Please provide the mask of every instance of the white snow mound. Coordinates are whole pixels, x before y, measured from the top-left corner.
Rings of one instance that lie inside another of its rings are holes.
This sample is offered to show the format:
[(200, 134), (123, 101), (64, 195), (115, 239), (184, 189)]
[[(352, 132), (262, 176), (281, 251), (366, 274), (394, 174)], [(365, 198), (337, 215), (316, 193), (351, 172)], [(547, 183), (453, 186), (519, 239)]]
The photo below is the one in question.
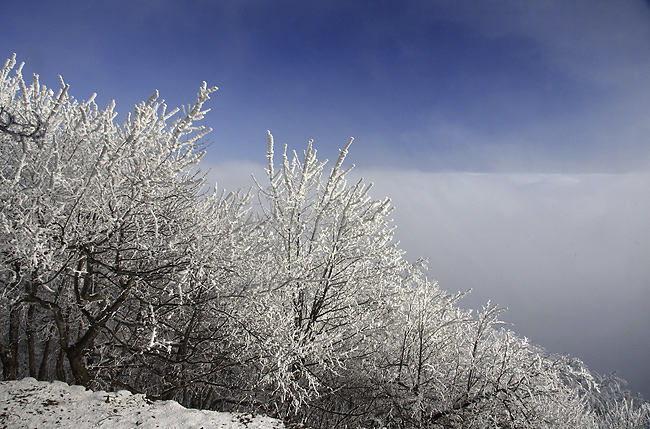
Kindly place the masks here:
[(89, 428), (154, 428), (255, 429), (285, 429), (281, 421), (265, 417), (254, 417), (250, 415), (225, 413), (185, 408), (174, 401), (150, 401), (140, 394), (134, 395), (127, 391), (109, 392), (100, 391), (94, 392), (79, 386), (71, 386), (61, 382), (40, 382), (31, 377), (18, 381), (8, 381), (0, 382), (0, 427), (9, 428), (72, 428), (76, 429)]

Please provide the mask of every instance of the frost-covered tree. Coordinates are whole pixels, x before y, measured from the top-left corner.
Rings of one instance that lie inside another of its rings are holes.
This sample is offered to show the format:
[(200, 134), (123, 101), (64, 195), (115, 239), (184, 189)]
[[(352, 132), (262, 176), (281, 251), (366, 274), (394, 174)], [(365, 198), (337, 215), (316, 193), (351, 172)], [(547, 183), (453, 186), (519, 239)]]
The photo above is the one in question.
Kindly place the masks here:
[(326, 162), (318, 162), (311, 141), (301, 157), (295, 151), (291, 158), (285, 146), (280, 165), (275, 166), (273, 137), (268, 133), (268, 163), (266, 184), (257, 183), (260, 217), (259, 244), (263, 249), (256, 276), (249, 290), (252, 297), (247, 305), (254, 321), (253, 330), (259, 338), (259, 376), (292, 406), (298, 406), (321, 389), (326, 389), (325, 377), (327, 373), (343, 370), (348, 360), (354, 359), (366, 352), (364, 339), (382, 326), (387, 309), (400, 283), (400, 276), (405, 266), (401, 252), (393, 239), (393, 228), (388, 217), (392, 209), (389, 200), (374, 200), (369, 195), (371, 186), (359, 181), (349, 185), (347, 176), (353, 165), (344, 170), (343, 166), (351, 140), (341, 152), (334, 166), (326, 172)]
[(555, 356), (504, 328), (498, 318), (504, 309), (488, 303), (478, 314), (458, 308), (457, 302), (464, 294), (448, 294), (416, 270), (404, 280), (400, 299), (394, 301), (397, 309), (373, 339), (379, 345), (372, 354), (345, 372), (340, 372), (332, 384), (339, 388), (317, 398), (302, 415), (308, 422), (318, 427), (455, 428), (530, 428), (587, 427), (594, 428), (625, 427), (644, 428), (648, 421), (649, 405), (623, 391), (616, 380), (601, 378), (589, 371), (580, 360), (563, 356)]
[(107, 348), (113, 352), (103, 358), (112, 362), (100, 375), (106, 375), (111, 380), (132, 380), (131, 384), (122, 386), (135, 391), (147, 392), (151, 398), (170, 399), (175, 398), (190, 406), (201, 407), (212, 396), (201, 393), (209, 383), (214, 383), (224, 369), (237, 364), (243, 346), (233, 328), (235, 313), (232, 303), (233, 288), (242, 272), (246, 253), (241, 251), (249, 236), (246, 219), (248, 195), (216, 193), (198, 203), (183, 214), (196, 225), (186, 225), (186, 232), (194, 228), (197, 233), (186, 250), (186, 263), (174, 281), (151, 285), (154, 293), (145, 300), (132, 300), (125, 305), (124, 312), (142, 315), (139, 323), (122, 323), (116, 325), (114, 338), (119, 338), (119, 347)]
[[(42, 365), (47, 366), (53, 352), (58, 348), (57, 377), (63, 377), (63, 356), (76, 382), (89, 386), (97, 376), (107, 377), (109, 383), (133, 381), (128, 378), (120, 380), (110, 378), (124, 373), (116, 370), (125, 362), (138, 371), (134, 357), (145, 359), (148, 352), (169, 346), (179, 361), (188, 352), (190, 327), (171, 326), (186, 312), (185, 303), (200, 300), (204, 289), (221, 287), (215, 284), (230, 267), (223, 249), (213, 248), (233, 244), (222, 224), (235, 223), (244, 209), (237, 195), (207, 198), (202, 191), (204, 183), (195, 168), (203, 154), (201, 139), (211, 130), (193, 124), (207, 112), (201, 108), (216, 88), (200, 87), (196, 103), (169, 124), (179, 109), (168, 112), (156, 93), (147, 101), (138, 105), (122, 126), (115, 125), (114, 103), (100, 111), (92, 99), (81, 104), (68, 95), (68, 86), (63, 83), (57, 94), (39, 83), (37, 75), (29, 86), (24, 80), (19, 66), (14, 73), (15, 59), (10, 59), (0, 73), (0, 267), (2, 318), (2, 359), (5, 378), (17, 377), (20, 364), (18, 349), (22, 320), (26, 317), (30, 374), (36, 365), (36, 348), (40, 349)], [(41, 347), (35, 345), (34, 324), (38, 318)], [(193, 326), (199, 322), (190, 316), (184, 323)]]
[[(377, 386), (374, 392), (369, 389), (372, 406), (366, 406), (363, 418), (389, 428), (446, 428), (451, 427), (474, 428), (641, 427), (648, 422), (648, 404), (621, 391), (618, 383), (604, 383), (577, 359), (551, 355), (542, 348), (504, 328), (498, 317), (505, 310), (489, 303), (473, 317), (472, 312), (459, 309), (456, 303), (464, 294), (451, 295), (439, 289), (435, 282), (430, 282), (420, 274), (411, 277), (403, 298), (400, 314), (389, 327), (387, 345), (365, 372), (370, 375), (365, 384)], [(614, 394), (604, 390), (607, 385)]]

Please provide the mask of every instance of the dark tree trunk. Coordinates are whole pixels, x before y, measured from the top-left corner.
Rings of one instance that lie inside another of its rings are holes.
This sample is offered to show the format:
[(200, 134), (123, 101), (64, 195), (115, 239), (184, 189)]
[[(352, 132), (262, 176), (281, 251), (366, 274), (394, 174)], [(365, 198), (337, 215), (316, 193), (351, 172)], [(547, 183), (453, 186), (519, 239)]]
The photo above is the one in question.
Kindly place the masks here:
[(65, 382), (66, 380), (64, 368), (65, 354), (65, 352), (61, 349), (59, 352), (57, 359), (56, 366), (56, 378), (57, 380)]
[(110, 307), (106, 308), (98, 318), (91, 324), (83, 335), (72, 345), (68, 347), (67, 344), (62, 344), (68, 359), (72, 373), (77, 383), (90, 389), (93, 378), (88, 370), (84, 358), (84, 354), (93, 347), (94, 341), (106, 324), (115, 314), (126, 300), (129, 294), (133, 283), (133, 279), (124, 282), (121, 278), (119, 282), (123, 289), (122, 292)]
[(18, 354), (19, 348), (19, 340), (20, 336), (19, 332), (20, 326), (20, 319), (21, 305), (13, 305), (10, 311), (9, 330), (9, 342), (5, 347), (4, 342), (0, 341), (0, 359), (3, 365), (3, 376), (5, 380), (16, 380), (19, 376)]
[(69, 351), (65, 351), (76, 383), (85, 387), (89, 388), (91, 387), (92, 379), (90, 374), (86, 366), (84, 361), (83, 350), (73, 352)]
[(35, 307), (34, 305), (30, 305), (27, 312), (26, 329), (28, 352), (28, 360), (29, 376), (35, 378), (37, 377), (36, 367), (35, 344), (34, 319)]
[(49, 380), (50, 376), (49, 375), (49, 361), (52, 348), (52, 340), (47, 338), (44, 348), (41, 362), (38, 373), (38, 380), (44, 381)]

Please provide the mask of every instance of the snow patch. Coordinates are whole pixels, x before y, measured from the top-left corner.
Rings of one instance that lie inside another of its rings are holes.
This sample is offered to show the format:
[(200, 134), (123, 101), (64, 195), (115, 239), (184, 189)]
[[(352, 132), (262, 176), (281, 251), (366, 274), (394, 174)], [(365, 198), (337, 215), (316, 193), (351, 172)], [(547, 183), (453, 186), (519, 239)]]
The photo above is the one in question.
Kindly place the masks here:
[(31, 429), (46, 427), (69, 428), (77, 429), (86, 427), (105, 428), (190, 428), (247, 429), (285, 429), (284, 425), (281, 421), (266, 417), (255, 417), (245, 414), (235, 414), (201, 410), (188, 409), (173, 401), (150, 401), (140, 394), (134, 395), (124, 390), (116, 392), (90, 391), (80, 386), (70, 386), (62, 382), (46, 382), (38, 381), (33, 378), (26, 378), (19, 381), (8, 381), (0, 382), (0, 427), (22, 428)]

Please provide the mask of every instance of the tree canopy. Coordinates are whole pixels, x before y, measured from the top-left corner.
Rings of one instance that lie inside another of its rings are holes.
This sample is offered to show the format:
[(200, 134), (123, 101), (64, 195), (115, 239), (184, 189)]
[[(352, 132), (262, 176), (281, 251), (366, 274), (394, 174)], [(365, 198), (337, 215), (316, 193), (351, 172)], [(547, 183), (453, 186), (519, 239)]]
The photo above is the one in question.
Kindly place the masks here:
[(554, 355), (505, 328), (498, 318), (504, 309), (488, 303), (478, 312), (464, 310), (456, 303), (465, 294), (449, 294), (427, 277), (424, 261), (407, 262), (395, 239), (390, 200), (372, 198), (372, 183), (348, 181), (352, 166), (344, 166), (351, 139), (331, 167), (319, 159), (311, 141), (301, 154), (285, 147), (277, 164), (273, 137), (269, 131), (266, 177), (248, 192), (213, 192), (199, 169), (207, 132), (200, 122), (208, 110), (203, 106), (216, 89), (201, 84), (194, 104), (184, 111), (169, 110), (156, 91), (118, 126), (113, 103), (100, 110), (92, 99), (80, 102), (71, 97), (63, 80), (57, 93), (39, 83), (38, 76), (28, 85), (13, 57), (0, 70), (0, 357), (5, 381), (22, 377), (75, 382), (90, 388), (125, 389), (157, 399), (173, 399), (194, 408), (261, 412), (322, 428), (351, 427), (419, 428), (584, 427), (642, 427), (649, 422), (650, 406), (624, 389), (624, 381), (591, 373), (579, 359)]

